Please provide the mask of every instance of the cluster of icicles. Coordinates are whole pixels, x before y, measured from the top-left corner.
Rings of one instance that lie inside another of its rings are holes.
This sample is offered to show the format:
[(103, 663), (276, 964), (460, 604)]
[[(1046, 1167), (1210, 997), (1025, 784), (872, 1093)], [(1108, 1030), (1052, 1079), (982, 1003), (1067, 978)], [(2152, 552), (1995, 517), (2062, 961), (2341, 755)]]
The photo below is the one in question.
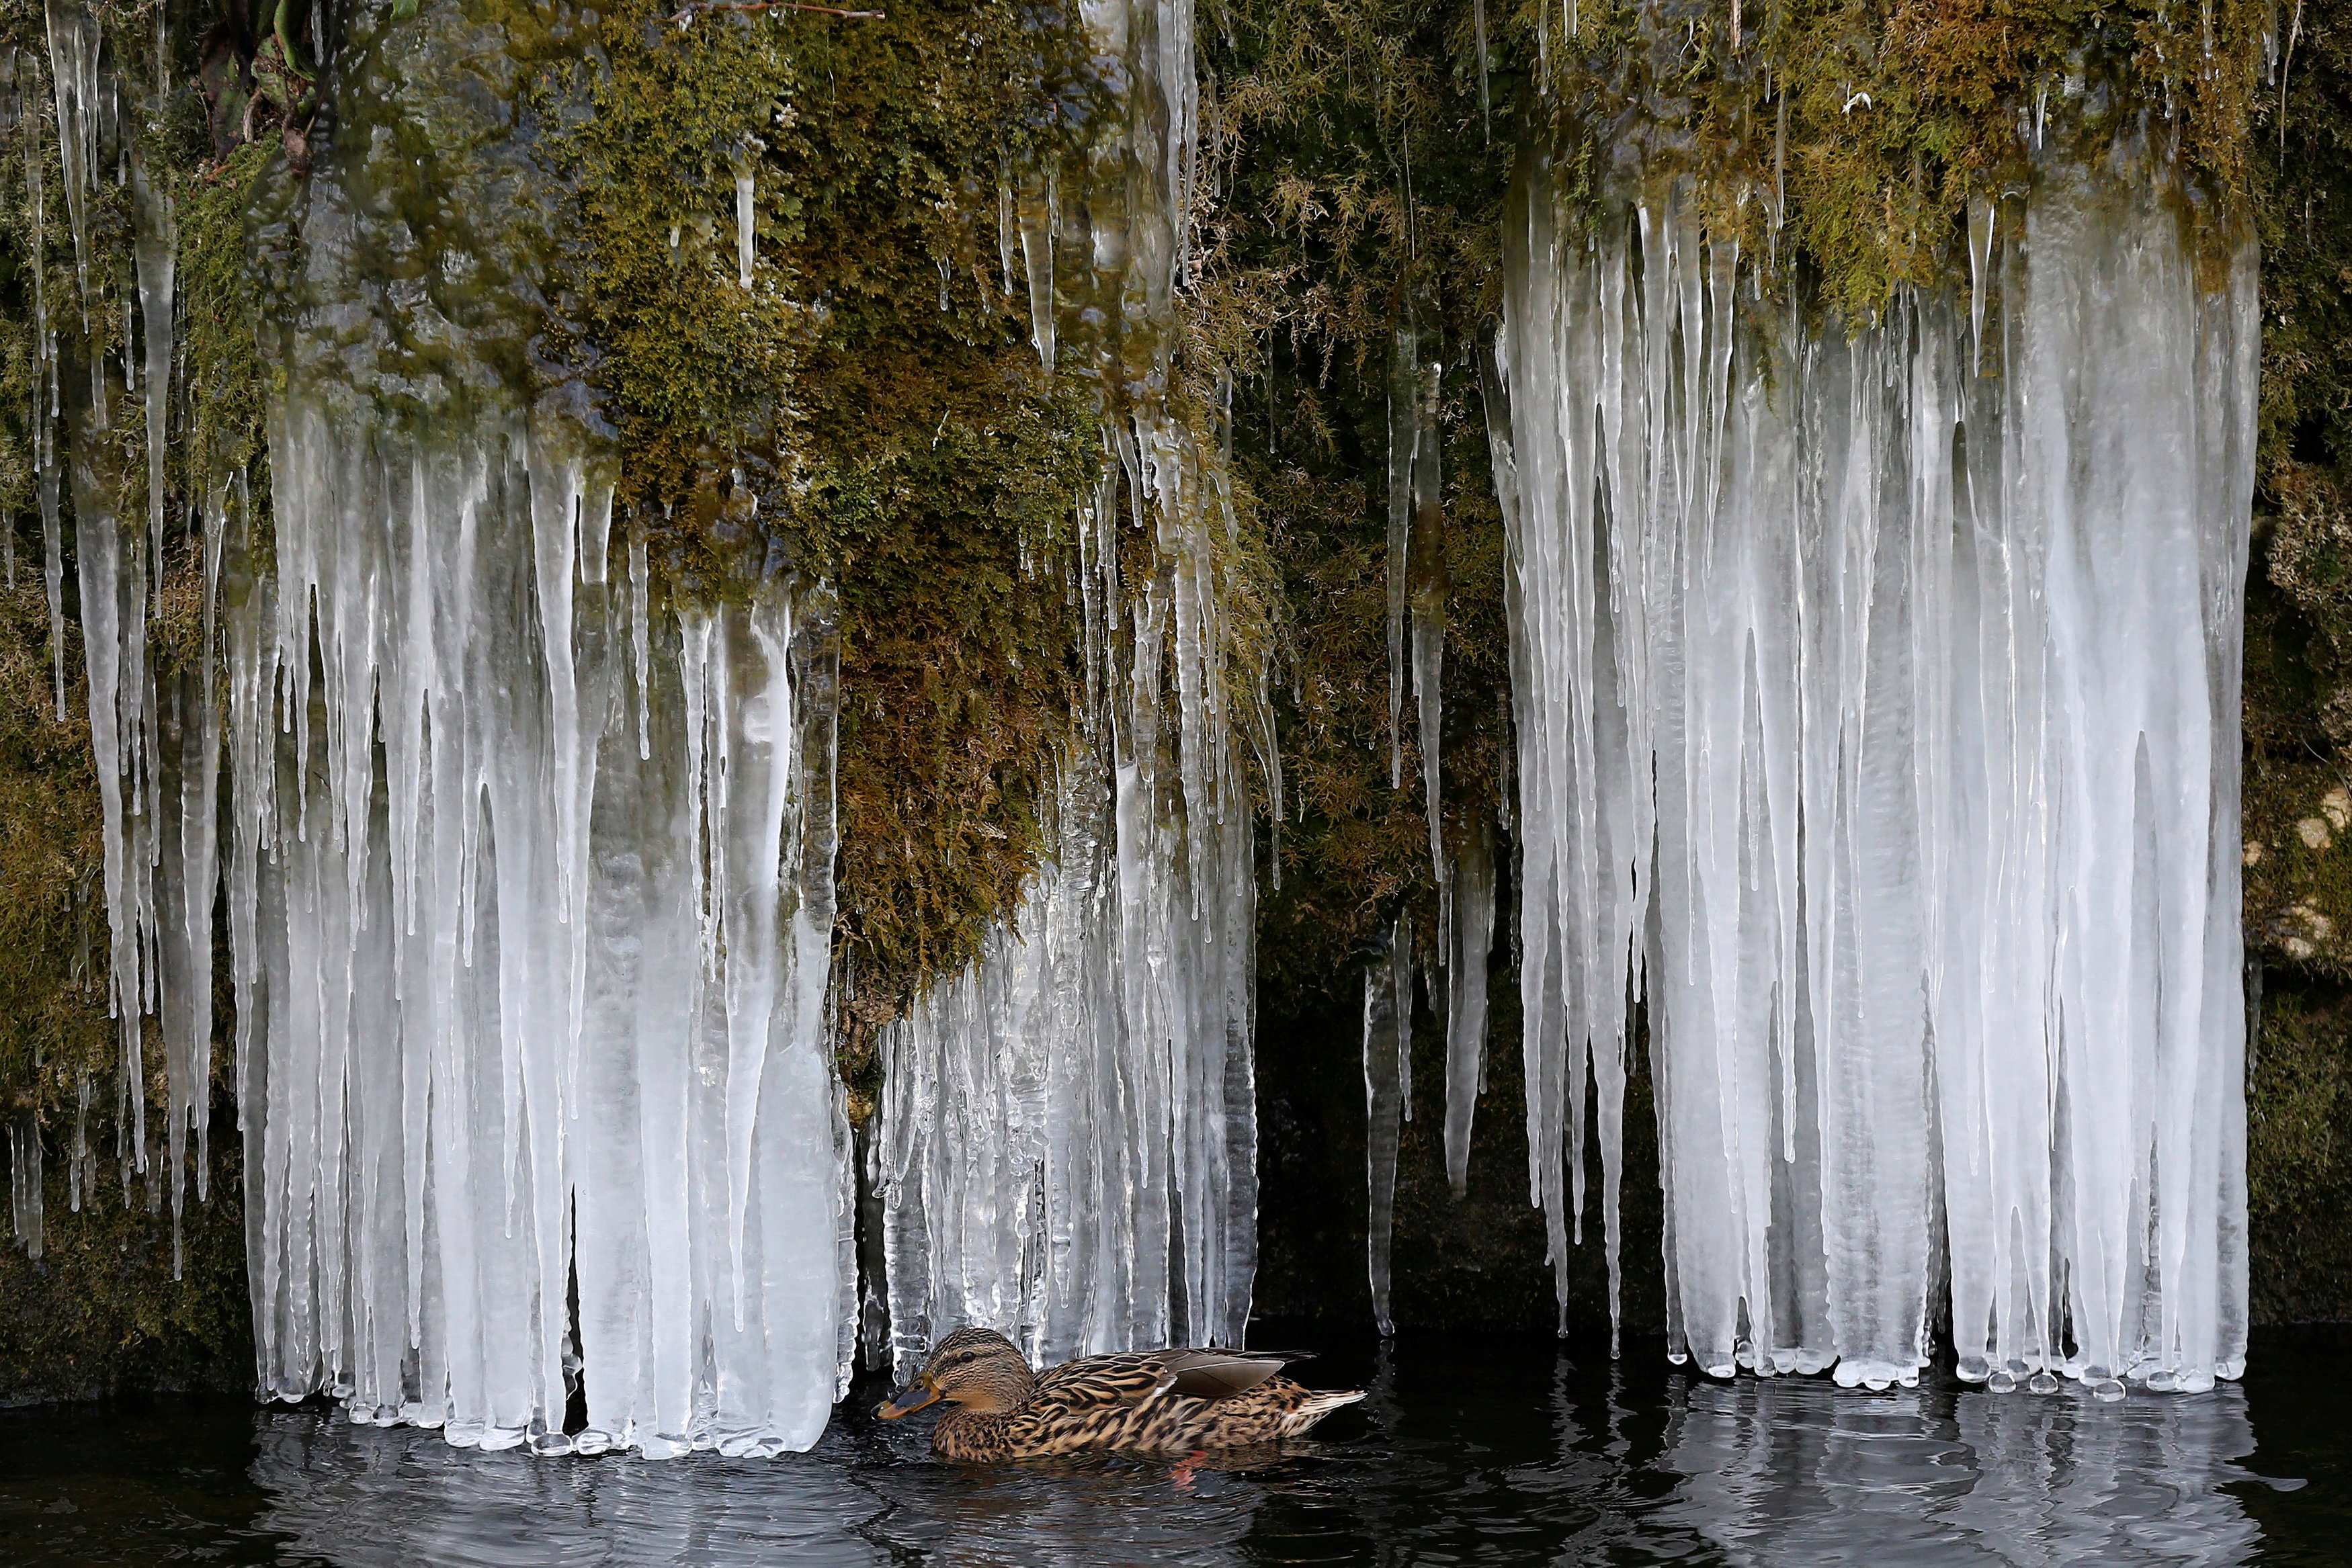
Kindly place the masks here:
[[(104, 823), (103, 883), (110, 948), (109, 1005), (121, 1024), (115, 1110), (124, 1202), (140, 1176), (151, 1214), (170, 1204), (175, 1275), (180, 1271), (180, 1225), (190, 1171), (201, 1198), (208, 1190), (206, 1140), (212, 1029), (210, 919), (218, 871), (215, 797), (218, 727), (207, 673), (151, 678), (146, 637), (167, 529), (163, 481), (173, 388), (174, 230), (170, 199), (151, 186), (123, 85), (102, 63), (101, 28), (79, 5), (60, 2), (47, 10), (47, 65), (56, 141), (44, 142), (37, 64), (22, 57), (0, 94), (0, 125), (17, 130), (32, 263), (33, 299), (30, 432), (58, 718), (68, 716), (64, 622), (65, 518), (71, 501), (94, 755)], [(104, 180), (129, 188), (135, 220), (130, 293), (116, 299), (93, 284), (89, 204)], [(143, 517), (119, 517), (112, 473), (66, 455), (104, 440), (121, 414), (144, 423), (148, 504)], [(35, 1258), (43, 1250), (43, 1159), (37, 1120), (28, 1112), (10, 1124), (14, 1229)], [(75, 298), (51, 298), (46, 264), (51, 204), (43, 152), (55, 145), (74, 261)], [(80, 1080), (68, 1166), (68, 1205), (77, 1213), (97, 1193), (99, 1158), (88, 1134), (94, 1084)], [(70, 364), (60, 350), (60, 322), (88, 323), (97, 309), (121, 310), (121, 351), (92, 364)], [(152, 1016), (165, 1053), (167, 1113), (160, 1140), (147, 1124), (142, 1018)], [(218, 510), (204, 531), (208, 582), (218, 576)], [(17, 566), (13, 528), (5, 541), (5, 572), (13, 589)], [(207, 646), (215, 629), (210, 599), (204, 613)]]
[[(950, 1328), (976, 1322), (1004, 1331), (1041, 1364), (1139, 1343), (1243, 1343), (1255, 1263), (1256, 1148), (1253, 1058), (1255, 878), (1248, 793), (1219, 698), (1224, 678), (1205, 521), (1155, 488), (1198, 460), (1173, 442), (1110, 469), (1078, 518), (1096, 700), (1061, 770), (1047, 865), (1033, 877), (1011, 925), (991, 934), (978, 960), (922, 998), (884, 1034), (884, 1096), (870, 1159), (883, 1215), (892, 1356), (909, 1374)], [(1122, 486), (1168, 516), (1160, 570), (1124, 607), (1113, 544)], [(1166, 660), (1182, 672), (1171, 691), (1152, 673)]]
[[(261, 1154), (249, 1185), (257, 1328), (265, 1387), (296, 1399), (325, 1385), (360, 1417), (440, 1426), (458, 1444), (762, 1454), (814, 1442), (849, 1370), (847, 1140), (824, 1012), (833, 915), (832, 757), (838, 648), (823, 588), (768, 580), (722, 608), (661, 608), (635, 540), (622, 576), (606, 559), (610, 491), (521, 425), (421, 444), (318, 394), (283, 404), (272, 429), (276, 570), (228, 575), (233, 838), (228, 873), (247, 1132)], [(586, 1431), (563, 1433), (569, 1378), (584, 1385)]]
[(1750, 275), (1668, 194), (1619, 208), (1594, 230), (1570, 220), (1540, 165), (1523, 184), (1506, 234), (1507, 295), (1493, 430), (1514, 573), (1511, 611), (1521, 840), (1520, 930), (1531, 1174), (1559, 1269), (1583, 1213), (1587, 1095), (1598, 1109), (1603, 1220), (1613, 1273), (1631, 997), (1645, 997), (1664, 1194), (1669, 1351), (1713, 1373), (1822, 1370), (1872, 1387), (1916, 1381), (1945, 1294), (1960, 1375), (1995, 1385), (2201, 1388), (2242, 1370), (2247, 1322), (2238, 810), (2239, 683), (2257, 341), (2251, 250), (2216, 292), (2202, 287), (2179, 218), (2146, 172), (2051, 167), (2024, 201), (1971, 214), (1968, 290), (1906, 291), (1863, 330), (1760, 328), (1735, 297)]
[[(982, 956), (884, 1031), (884, 1097), (870, 1158), (882, 1218), (892, 1357), (904, 1375), (948, 1329), (971, 1322), (999, 1328), (1041, 1364), (1140, 1344), (1243, 1343), (1255, 1264), (1256, 1133), (1253, 1061), (1255, 885), (1254, 825), (1235, 728), (1250, 733), (1279, 819), (1282, 779), (1261, 679), (1247, 714), (1228, 711), (1233, 639), (1218, 588), (1221, 549), (1235, 542), (1217, 462), (1180, 418), (1151, 403), (1115, 408), (1100, 485), (1077, 506), (1076, 593), (1084, 615), (1087, 694), (1054, 805), (1048, 862), (1032, 880), (1011, 923), (990, 935)], [(1088, 303), (1140, 294), (1150, 324), (1141, 343), (1078, 341), (1077, 351), (1130, 362), (1105, 380), (1159, 385), (1168, 377), (1166, 330), (1181, 252), (1196, 97), (1189, 6), (1155, 0), (1088, 18), (1134, 68), (1129, 132), (1106, 157), (1085, 205), (1065, 213), (1050, 190), (1001, 205), (1007, 283), (1017, 219), (1037, 347), (1049, 370), (1055, 361), (1057, 312), (1087, 317)], [(1148, 573), (1122, 566), (1119, 536), (1130, 527), (1153, 541)], [(1056, 250), (1085, 259), (1056, 278)]]
[[(146, 186), (96, 22), (70, 2), (50, 7), (51, 79), (79, 273), (88, 276), (85, 205), (113, 148), (133, 189), (141, 347), (68, 373), (43, 300), (39, 476), (56, 616), (59, 484), (71, 486), (125, 1106), (125, 1169), (146, 1171), (142, 1024), (158, 1017), (169, 1087), (168, 1186), (177, 1220), (186, 1139), (201, 1194), (209, 1091), (214, 896), (226, 879), (258, 1382), (265, 1396), (338, 1397), (354, 1420), (438, 1427), (461, 1446), (769, 1453), (814, 1442), (845, 1377), (851, 1338), (847, 1138), (824, 1015), (833, 913), (832, 754), (837, 654), (827, 591), (793, 579), (754, 581), (719, 608), (663, 602), (636, 538), (610, 572), (611, 489), (592, 463), (513, 411), (426, 433), (386, 416), (352, 378), (317, 374), (300, 334), (268, 427), (272, 499), (265, 528), (233, 476), (199, 499), (205, 580), (203, 655), (165, 674), (144, 636), (163, 552), (173, 312), (172, 213)], [(144, 383), (149, 516), (121, 517), (96, 462), (114, 400)], [(313, 224), (341, 217), (331, 167), (312, 183)], [(94, 1173), (77, 1125), (74, 1194)], [(566, 1405), (583, 1392), (587, 1429), (566, 1434)]]

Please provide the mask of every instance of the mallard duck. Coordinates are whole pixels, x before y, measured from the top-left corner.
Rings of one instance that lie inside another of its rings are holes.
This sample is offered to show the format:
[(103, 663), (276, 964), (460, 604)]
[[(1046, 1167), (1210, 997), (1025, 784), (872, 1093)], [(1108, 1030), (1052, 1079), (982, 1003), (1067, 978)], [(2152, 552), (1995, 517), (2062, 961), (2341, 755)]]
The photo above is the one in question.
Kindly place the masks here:
[(932, 1448), (950, 1458), (978, 1463), (1095, 1450), (1182, 1452), (1258, 1444), (1303, 1434), (1330, 1412), (1365, 1397), (1360, 1390), (1313, 1391), (1277, 1374), (1303, 1354), (1204, 1349), (1165, 1349), (1086, 1357), (1036, 1375), (1009, 1339), (992, 1330), (967, 1326), (941, 1340), (911, 1385), (876, 1410), (880, 1418), (894, 1420), (935, 1404), (949, 1405), (933, 1429)]

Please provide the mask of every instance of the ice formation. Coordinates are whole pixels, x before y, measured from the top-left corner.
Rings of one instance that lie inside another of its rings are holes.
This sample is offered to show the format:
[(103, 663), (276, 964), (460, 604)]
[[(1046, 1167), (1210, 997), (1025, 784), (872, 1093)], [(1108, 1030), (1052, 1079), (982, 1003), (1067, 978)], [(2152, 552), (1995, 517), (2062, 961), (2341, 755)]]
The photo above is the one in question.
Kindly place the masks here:
[(1367, 1239), (1367, 1269), (1376, 1328), (1384, 1336), (1394, 1333), (1391, 1301), (1394, 1191), (1402, 1121), (1411, 1117), (1411, 1065), (1414, 995), (1414, 967), (1410, 922), (1400, 916), (1385, 935), (1385, 950), (1367, 967), (1364, 981), (1363, 1064), (1366, 1089)]
[[(473, 252), (445, 235), (434, 287), (383, 277), (381, 256), (415, 238), (346, 192), (348, 154), (327, 151), (304, 190), (304, 267), (276, 346), (287, 378), (269, 408), (270, 507), (257, 516), (240, 474), (197, 476), (206, 600), (199, 654), (162, 663), (144, 638), (167, 526), (161, 479), (173, 355), (172, 214), (123, 136), (97, 124), (121, 99), (89, 19), (64, 0), (50, 9), (57, 113), (79, 256), (87, 183), (118, 143), (132, 196), (137, 350), (82, 366), (43, 335), (43, 383), (64, 390), (37, 442), (55, 606), (58, 468), (71, 486), (93, 747), (103, 809), (112, 1006), (121, 1026), (125, 1167), (145, 1171), (148, 1208), (178, 1203), (209, 1100), (214, 898), (226, 876), (258, 1379), (265, 1395), (338, 1397), (353, 1421), (435, 1427), (461, 1447), (769, 1454), (814, 1443), (845, 1381), (852, 1301), (847, 1143), (825, 1012), (834, 904), (833, 757), (839, 645), (827, 587), (751, 562), (698, 598), (653, 591), (642, 537), (628, 539), (626, 583), (610, 570), (611, 465), (586, 421), (524, 401), (500, 380), (507, 281), (532, 263), (533, 214), (513, 203), (472, 216)], [(101, 433), (144, 398), (150, 501), (138, 517), (118, 512)], [(166, 1055), (168, 1130), (151, 1157), (140, 1056), (151, 1016)], [(91, 1184), (83, 1081), (69, 1176), (77, 1207)], [(36, 1142), (11, 1160), (19, 1189), (39, 1171)], [(38, 1187), (11, 1206), (38, 1233)], [(566, 1435), (566, 1403), (577, 1394), (588, 1427)]]
[(1495, 934), (1496, 883), (1492, 831), (1483, 817), (1473, 821), (1453, 873), (1452, 917), (1447, 968), (1445, 1087), (1444, 1148), (1449, 1184), (1455, 1197), (1465, 1196), (1476, 1098), (1486, 1088), (1485, 1053), (1486, 1028), (1488, 967)]
[(29, 1259), (37, 1260), (42, 1256), (44, 1240), (43, 1161), (37, 1124), (28, 1112), (11, 1118), (8, 1127), (12, 1235), (26, 1246)]
[[(635, 544), (626, 590), (606, 570), (611, 494), (596, 465), (519, 420), (417, 437), (331, 388), (298, 386), (273, 417), (274, 552), (238, 530), (227, 571), (233, 831), (228, 859), (257, 1338), (264, 1386), (290, 1399), (327, 1387), (362, 1421), (436, 1426), (460, 1446), (758, 1454), (808, 1447), (822, 1430), (845, 1371), (847, 1151), (824, 1010), (833, 910), (832, 759), (838, 641), (822, 587), (772, 579), (714, 605), (650, 595)], [(563, 1435), (572, 1383), (583, 1384), (587, 1430)]]
[[(174, 306), (171, 203), (151, 186), (118, 81), (101, 64), (102, 35), (97, 19), (68, 0), (47, 9), (49, 84), (64, 200), (77, 265), (77, 298), (52, 302), (36, 265), (32, 443), (44, 542), (44, 576), (58, 714), (65, 716), (63, 514), (72, 504), (93, 758), (103, 821), (103, 877), (112, 954), (108, 1000), (120, 1030), (117, 1127), (125, 1202), (134, 1176), (144, 1176), (151, 1212), (170, 1194), (175, 1270), (188, 1170), (204, 1191), (209, 1056), (213, 812), (209, 790), (215, 722), (205, 670), (152, 671), (145, 628), (165, 531), (161, 476), (169, 437)], [(131, 191), (132, 287), (117, 299), (91, 287), (89, 204), (108, 173)], [(117, 516), (121, 476), (101, 453), (120, 423), (135, 416), (144, 427), (148, 503), (136, 519)], [(144, 1093), (145, 1017), (159, 1015), (168, 1110), (160, 1146), (151, 1140)], [(55, 306), (89, 321), (94, 312), (121, 312), (121, 351), (85, 359), (79, 338), (61, 341)], [(26, 189), (36, 264), (46, 250), (47, 206), (38, 135), (26, 135)], [(87, 1084), (68, 1173), (75, 1207), (96, 1175), (84, 1134)], [(11, 108), (38, 127), (41, 104), (29, 90)], [(194, 774), (193, 789), (182, 792), (183, 754)]]
[(892, 1354), (902, 1376), (952, 1327), (981, 1322), (1006, 1332), (1040, 1364), (1138, 1344), (1242, 1342), (1255, 1268), (1256, 1171), (1252, 1038), (1254, 883), (1247, 820), (1235, 780), (1200, 875), (1184, 857), (1182, 816), (1170, 817), (1175, 789), (1130, 762), (1108, 784), (1090, 754), (1068, 766), (1054, 830), (1055, 862), (1033, 879), (1013, 926), (993, 931), (981, 957), (886, 1030), (884, 1097), (871, 1158), (884, 1208)]
[(2192, 1389), (2241, 1371), (2247, 1327), (2238, 818), (2239, 672), (2257, 344), (2252, 247), (2209, 292), (2171, 206), (2145, 171), (2069, 172), (2053, 157), (2028, 196), (1978, 214), (1969, 287), (1900, 293), (1879, 321), (1811, 333), (1735, 297), (1748, 277), (1671, 189), (1615, 208), (1590, 231), (1557, 208), (1549, 170), (1533, 168), (1507, 229), (1507, 324), (1497, 346), (1509, 411), (1496, 472), (1508, 518), (1524, 869), (1521, 910), (1531, 1174), (1559, 1267), (1583, 1205), (1584, 1103), (1596, 1097), (1612, 1273), (1630, 994), (1646, 994), (1664, 1186), (1670, 1352), (1717, 1374), (1834, 1368), (1841, 1384), (1911, 1383), (1927, 1358), (1930, 1306), (1948, 1280), (1960, 1375), (2001, 1386), (2067, 1374), (2112, 1396), (2126, 1379)]
[[(1251, 813), (1235, 723), (1265, 729), (1265, 715), (1229, 714), (1233, 637), (1220, 577), (1231, 527), (1214, 451), (1164, 399), (1189, 193), (1195, 103), (1191, 7), (1181, 0), (1109, 0), (1085, 10), (1099, 55), (1126, 62), (1129, 99), (1118, 136), (1094, 157), (1088, 201), (1063, 204), (1050, 178), (1016, 204), (1036, 347), (1049, 371), (1062, 355), (1096, 378), (1109, 432), (1100, 486), (1079, 503), (1072, 591), (1084, 606), (1088, 693), (1062, 778), (1050, 863), (1033, 878), (1019, 911), (965, 972), (936, 988), (884, 1034), (885, 1095), (871, 1156), (884, 1218), (892, 1352), (904, 1373), (950, 1328), (979, 1322), (1004, 1331), (1039, 1361), (1170, 1342), (1241, 1343), (1255, 1270), (1255, 1121), (1252, 1067), (1255, 897)], [(1123, 314), (1126, 336), (1098, 342), (1090, 324)], [(1013, 197), (1000, 203), (1008, 266)], [(1080, 331), (1057, 333), (1055, 313), (1065, 307)]]

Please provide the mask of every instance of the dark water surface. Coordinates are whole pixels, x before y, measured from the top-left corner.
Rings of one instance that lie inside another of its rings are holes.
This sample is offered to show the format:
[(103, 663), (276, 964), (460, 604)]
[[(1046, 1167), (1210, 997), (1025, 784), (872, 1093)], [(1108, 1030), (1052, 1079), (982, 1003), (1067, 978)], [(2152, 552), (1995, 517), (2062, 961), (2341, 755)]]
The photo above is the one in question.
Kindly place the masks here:
[(1938, 1378), (1915, 1391), (1845, 1391), (1818, 1378), (1717, 1383), (1665, 1366), (1649, 1344), (1614, 1364), (1587, 1350), (1407, 1337), (1390, 1349), (1339, 1345), (1303, 1371), (1318, 1385), (1368, 1385), (1372, 1397), (1325, 1422), (1319, 1442), (1185, 1471), (1166, 1463), (1108, 1458), (966, 1470), (932, 1458), (919, 1419), (892, 1427), (866, 1414), (881, 1389), (862, 1387), (814, 1452), (767, 1461), (552, 1458), (450, 1449), (433, 1434), (345, 1426), (324, 1412), (193, 1398), (0, 1412), (0, 1562), (17, 1563), (645, 1564), (1254, 1564), (1257, 1563), (2332, 1564), (2352, 1563), (2352, 1338), (2309, 1330), (2258, 1339), (2246, 1382), (2203, 1396), (1987, 1395)]

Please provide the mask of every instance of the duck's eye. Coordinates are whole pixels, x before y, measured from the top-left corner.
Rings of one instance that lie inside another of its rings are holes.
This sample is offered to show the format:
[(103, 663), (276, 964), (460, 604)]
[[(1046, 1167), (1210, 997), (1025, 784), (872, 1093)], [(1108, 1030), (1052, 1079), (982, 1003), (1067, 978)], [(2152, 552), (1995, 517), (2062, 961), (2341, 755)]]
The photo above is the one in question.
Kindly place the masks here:
[(960, 1354), (958, 1361), (963, 1363), (969, 1363), (976, 1359), (976, 1352), (968, 1350)]

